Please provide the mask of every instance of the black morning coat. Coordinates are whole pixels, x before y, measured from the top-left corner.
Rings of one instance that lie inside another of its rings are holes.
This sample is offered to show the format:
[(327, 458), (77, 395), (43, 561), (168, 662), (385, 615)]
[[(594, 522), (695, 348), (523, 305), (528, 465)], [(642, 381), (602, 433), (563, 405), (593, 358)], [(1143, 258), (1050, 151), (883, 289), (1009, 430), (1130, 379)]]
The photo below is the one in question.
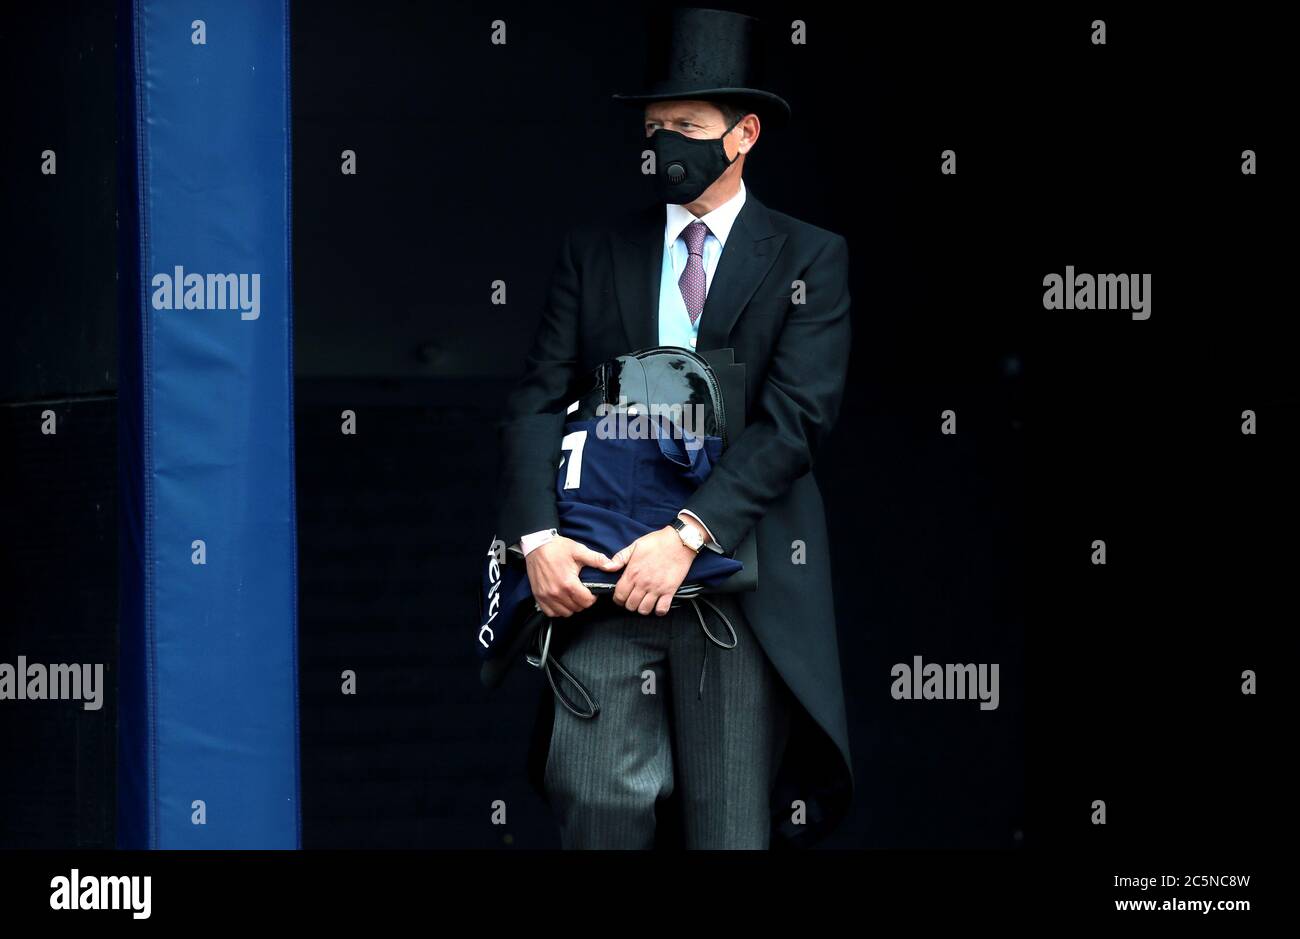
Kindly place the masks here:
[[(746, 363), (746, 424), (687, 505), (729, 552), (755, 527), (759, 589), (739, 595), (752, 630), (798, 704), (772, 801), (774, 848), (810, 844), (838, 824), (847, 811), (853, 787), (823, 502), (810, 468), (837, 418), (850, 356), (850, 303), (846, 239), (765, 207), (748, 189), (708, 289), (697, 338), (697, 352), (734, 347), (736, 361)], [(659, 204), (612, 225), (578, 227), (566, 235), (524, 375), (511, 392), (500, 431), (502, 470), (498, 530), (508, 543), (526, 533), (558, 527), (554, 490), (565, 407), (578, 397), (596, 365), (618, 355), (658, 345), (658, 299), (667, 208)], [(530, 782), (546, 798), (541, 784), (555, 702), (545, 686), (528, 761)], [(794, 281), (805, 283), (805, 303), (794, 303)], [(795, 823), (797, 800), (803, 803), (802, 823)], [(793, 563), (800, 542), (805, 563)]]

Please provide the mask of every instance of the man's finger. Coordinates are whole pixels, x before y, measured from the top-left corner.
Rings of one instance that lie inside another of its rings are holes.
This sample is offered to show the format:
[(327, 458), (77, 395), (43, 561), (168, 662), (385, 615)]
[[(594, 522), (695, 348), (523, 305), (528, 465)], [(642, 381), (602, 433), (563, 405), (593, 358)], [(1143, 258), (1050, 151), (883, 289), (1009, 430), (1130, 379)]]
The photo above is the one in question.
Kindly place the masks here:
[(552, 610), (548, 615), (555, 617), (566, 617), (576, 610), (566, 593), (566, 591), (562, 585), (559, 589), (546, 592), (545, 603)]
[(626, 572), (616, 581), (613, 599), (616, 604), (620, 606), (624, 606), (633, 586), (631, 579)]
[(565, 602), (576, 612), (590, 605), (589, 601), (594, 598), (590, 590), (579, 581), (575, 581), (566, 588)]
[(573, 553), (575, 558), (581, 564), (602, 570), (610, 571), (619, 569), (623, 562), (617, 562), (601, 553), (588, 548), (583, 547)]
[(647, 592), (637, 607), (637, 612), (643, 615), (649, 615), (655, 608), (659, 598), (654, 594)]

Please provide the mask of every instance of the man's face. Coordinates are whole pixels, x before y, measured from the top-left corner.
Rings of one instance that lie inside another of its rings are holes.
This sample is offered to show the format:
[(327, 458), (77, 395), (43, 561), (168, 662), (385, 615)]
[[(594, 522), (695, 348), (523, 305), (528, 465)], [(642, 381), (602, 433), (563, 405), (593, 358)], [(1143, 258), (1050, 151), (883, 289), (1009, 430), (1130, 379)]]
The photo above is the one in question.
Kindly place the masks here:
[[(718, 138), (727, 130), (728, 124), (722, 113), (716, 106), (704, 101), (676, 101), (654, 102), (645, 107), (645, 133), (648, 138), (660, 128), (681, 133), (685, 136), (696, 138)], [(722, 141), (728, 159), (734, 159), (737, 153), (747, 152), (757, 137), (757, 117), (751, 114), (746, 116)]]

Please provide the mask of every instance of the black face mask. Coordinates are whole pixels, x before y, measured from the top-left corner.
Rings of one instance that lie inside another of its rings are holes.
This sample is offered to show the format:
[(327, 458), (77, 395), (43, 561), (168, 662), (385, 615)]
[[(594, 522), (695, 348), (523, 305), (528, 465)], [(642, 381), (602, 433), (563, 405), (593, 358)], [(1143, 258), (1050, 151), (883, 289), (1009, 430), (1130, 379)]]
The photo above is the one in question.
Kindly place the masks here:
[(718, 138), (692, 138), (678, 132), (660, 128), (651, 135), (650, 141), (655, 157), (657, 172), (652, 176), (657, 191), (663, 202), (678, 204), (688, 204), (696, 200), (722, 175), (736, 158), (728, 159), (722, 140), (744, 117), (734, 123)]

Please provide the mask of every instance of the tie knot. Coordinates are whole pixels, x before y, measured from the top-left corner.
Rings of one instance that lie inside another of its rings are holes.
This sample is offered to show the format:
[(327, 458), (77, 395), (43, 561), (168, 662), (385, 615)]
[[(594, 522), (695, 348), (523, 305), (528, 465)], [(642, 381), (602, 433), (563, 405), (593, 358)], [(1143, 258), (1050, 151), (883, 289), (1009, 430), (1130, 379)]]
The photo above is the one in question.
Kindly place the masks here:
[(705, 238), (708, 232), (707, 226), (702, 222), (697, 220), (689, 224), (683, 232), (683, 237), (688, 248), (688, 253), (692, 255), (702, 255), (702, 250)]

